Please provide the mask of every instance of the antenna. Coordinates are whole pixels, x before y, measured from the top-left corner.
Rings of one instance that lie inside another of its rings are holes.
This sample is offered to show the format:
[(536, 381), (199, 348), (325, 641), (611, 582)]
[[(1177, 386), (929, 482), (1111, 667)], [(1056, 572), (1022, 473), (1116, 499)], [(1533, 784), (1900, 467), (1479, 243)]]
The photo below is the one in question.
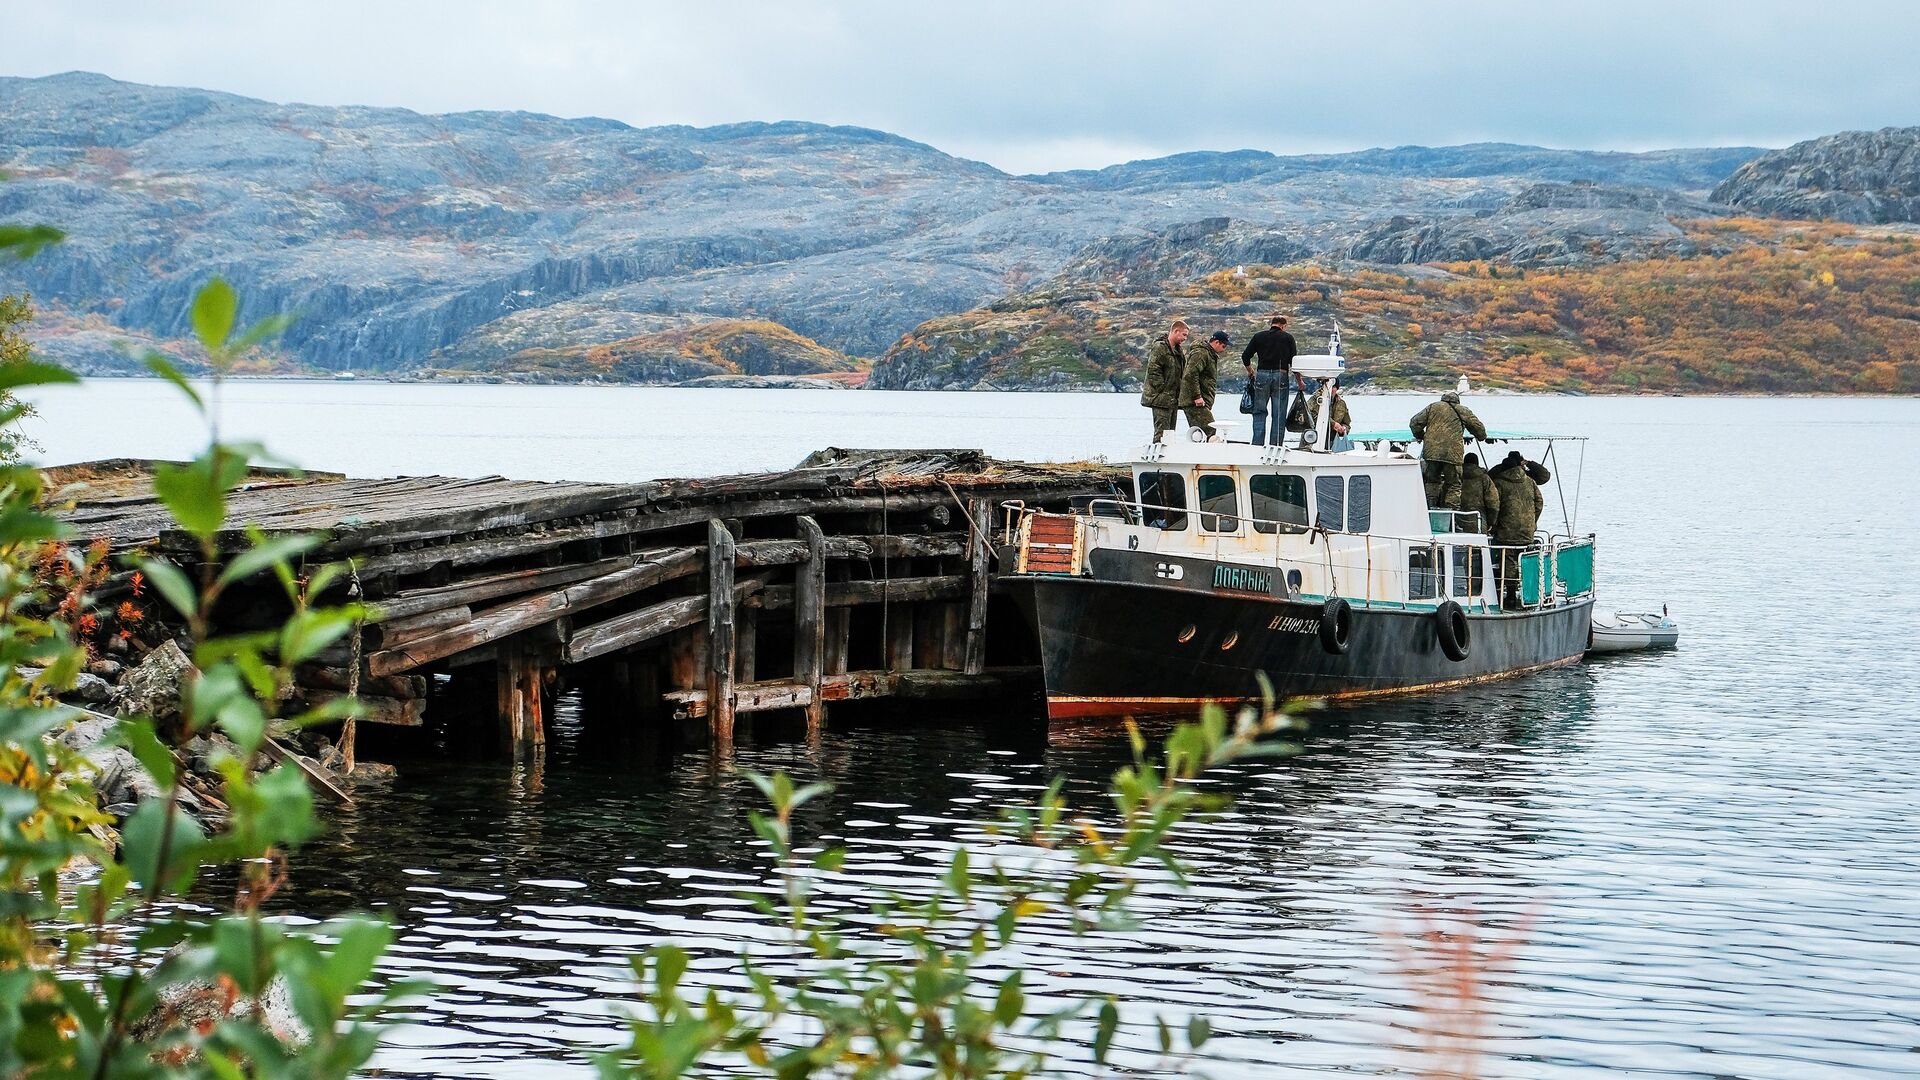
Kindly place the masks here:
[(1339, 325), (1336, 320), (1330, 335), (1328, 349), (1330, 355), (1338, 356), (1342, 355), (1341, 337)]

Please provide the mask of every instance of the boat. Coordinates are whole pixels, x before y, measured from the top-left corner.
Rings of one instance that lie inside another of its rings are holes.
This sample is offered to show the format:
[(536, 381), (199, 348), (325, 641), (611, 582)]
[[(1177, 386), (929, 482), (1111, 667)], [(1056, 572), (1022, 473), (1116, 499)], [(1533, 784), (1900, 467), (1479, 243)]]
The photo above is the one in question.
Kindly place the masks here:
[(1589, 653), (1610, 653), (1677, 646), (1679, 626), (1671, 619), (1664, 606), (1659, 612), (1621, 611), (1595, 614), (1590, 628)]
[(346, 369), (335, 371), (333, 377), (335, 381), (353, 381), (357, 378), (354, 372)]
[[(1066, 514), (1012, 506), (1002, 552), (1012, 569), (1001, 581), (1037, 636), (1049, 718), (1060, 720), (1194, 712), (1208, 703), (1236, 704), (1271, 694), (1278, 699), (1346, 699), (1455, 687), (1517, 676), (1578, 661), (1587, 649), (1594, 602), (1595, 536), (1576, 535), (1562, 499), (1564, 529), (1507, 549), (1491, 544), (1475, 514), (1428, 508), (1412, 435), (1404, 431), (1352, 435), (1352, 448), (1335, 452), (1325, 409), (1314, 431), (1290, 436), (1284, 446), (1168, 438), (1142, 447), (1130, 464), (1132, 491), (1087, 498)], [(1327, 354), (1296, 357), (1294, 372), (1322, 384), (1345, 371), (1336, 340)], [(1540, 439), (1551, 462), (1554, 444), (1579, 437), (1491, 431), (1489, 441)], [(1515, 603), (1504, 603), (1498, 574), (1504, 558), (1518, 576)]]

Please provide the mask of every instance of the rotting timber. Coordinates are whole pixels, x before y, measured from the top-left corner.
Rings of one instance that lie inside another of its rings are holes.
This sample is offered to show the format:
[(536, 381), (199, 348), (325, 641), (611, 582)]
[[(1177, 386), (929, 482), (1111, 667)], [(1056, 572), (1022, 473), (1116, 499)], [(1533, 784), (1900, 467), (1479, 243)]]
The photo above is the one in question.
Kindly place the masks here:
[[(1036, 687), (1034, 642), (1015, 612), (989, 603), (997, 568), (993, 543), (1019, 508), (1066, 509), (1076, 496), (1119, 494), (1132, 488), (1127, 472), (1101, 464), (1029, 464), (992, 459), (976, 451), (827, 450), (786, 471), (628, 484), (556, 483), (428, 476), (370, 480), (259, 471), (232, 496), (218, 547), (223, 558), (248, 546), (248, 531), (312, 534), (321, 540), (309, 561), (351, 561), (354, 584), (375, 614), (365, 626), (300, 672), (296, 692), (311, 700), (357, 690), (369, 722), (419, 726), (430, 702), (452, 702), (446, 721), (491, 729), (516, 755), (544, 746), (552, 702), (572, 686), (632, 723), (672, 731), (676, 720), (702, 722), (713, 746), (731, 746), (738, 715), (795, 709), (816, 732), (832, 702), (885, 697), (926, 700), (986, 698)], [(85, 487), (63, 516), (81, 538), (164, 556), (191, 570), (203, 557), (197, 541), (167, 528), (166, 512), (138, 478), (140, 462), (69, 467)], [(263, 579), (232, 589), (215, 616), (225, 630), (271, 625), (286, 612), (277, 584)]]

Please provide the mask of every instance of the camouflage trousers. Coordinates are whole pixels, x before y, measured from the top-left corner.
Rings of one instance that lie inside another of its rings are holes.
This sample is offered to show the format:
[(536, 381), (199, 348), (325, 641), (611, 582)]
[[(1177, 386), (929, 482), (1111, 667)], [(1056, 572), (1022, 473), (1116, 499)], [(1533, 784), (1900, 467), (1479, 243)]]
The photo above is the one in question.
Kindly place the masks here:
[(1177, 410), (1173, 408), (1156, 408), (1150, 408), (1152, 416), (1153, 430), (1153, 442), (1159, 442), (1167, 431), (1173, 430), (1176, 425)]
[(1462, 463), (1424, 460), (1422, 466), (1427, 503), (1431, 509), (1459, 509), (1462, 497)]
[(1215, 419), (1210, 406), (1187, 406), (1184, 410), (1189, 426), (1194, 429), (1204, 430), (1207, 436), (1212, 437), (1217, 433), (1214, 425)]

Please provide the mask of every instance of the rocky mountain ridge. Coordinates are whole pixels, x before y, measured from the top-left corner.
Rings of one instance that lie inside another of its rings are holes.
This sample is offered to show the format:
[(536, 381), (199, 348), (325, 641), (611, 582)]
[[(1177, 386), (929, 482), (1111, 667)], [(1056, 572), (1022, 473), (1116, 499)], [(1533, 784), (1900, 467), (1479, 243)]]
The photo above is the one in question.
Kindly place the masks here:
[[(1512, 258), (1573, 261), (1663, 250), (1659, 200), (1696, 200), (1758, 151), (1742, 148), (1615, 154), (1489, 144), (1288, 157), (1253, 151), (1185, 154), (1091, 171), (1016, 177), (887, 133), (793, 122), (637, 129), (613, 121), (508, 113), (417, 114), (405, 110), (278, 105), (216, 92), (144, 86), (78, 73), (0, 83), (0, 221), (47, 221), (68, 230), (70, 241), (0, 273), (0, 290), (29, 289), (50, 316), (41, 326), (87, 328), (45, 346), (104, 367), (127, 362), (101, 345), (114, 329), (164, 345), (185, 336), (187, 297), (210, 273), (224, 274), (242, 290), (245, 319), (286, 310), (300, 313), (283, 346), (296, 364), (374, 372), (486, 368), (539, 350), (581, 351), (710, 320), (773, 322), (841, 357), (878, 355), (922, 323), (986, 304), (1068, 270), (1185, 257), (1180, 273), (1202, 273), (1210, 256), (1262, 262), (1303, 257), (1411, 259), (1484, 248)], [(1129, 245), (1189, 222), (1233, 220), (1214, 250), (1129, 254)], [(1515, 199), (1550, 183), (1628, 192), (1620, 206), (1519, 206)]]

